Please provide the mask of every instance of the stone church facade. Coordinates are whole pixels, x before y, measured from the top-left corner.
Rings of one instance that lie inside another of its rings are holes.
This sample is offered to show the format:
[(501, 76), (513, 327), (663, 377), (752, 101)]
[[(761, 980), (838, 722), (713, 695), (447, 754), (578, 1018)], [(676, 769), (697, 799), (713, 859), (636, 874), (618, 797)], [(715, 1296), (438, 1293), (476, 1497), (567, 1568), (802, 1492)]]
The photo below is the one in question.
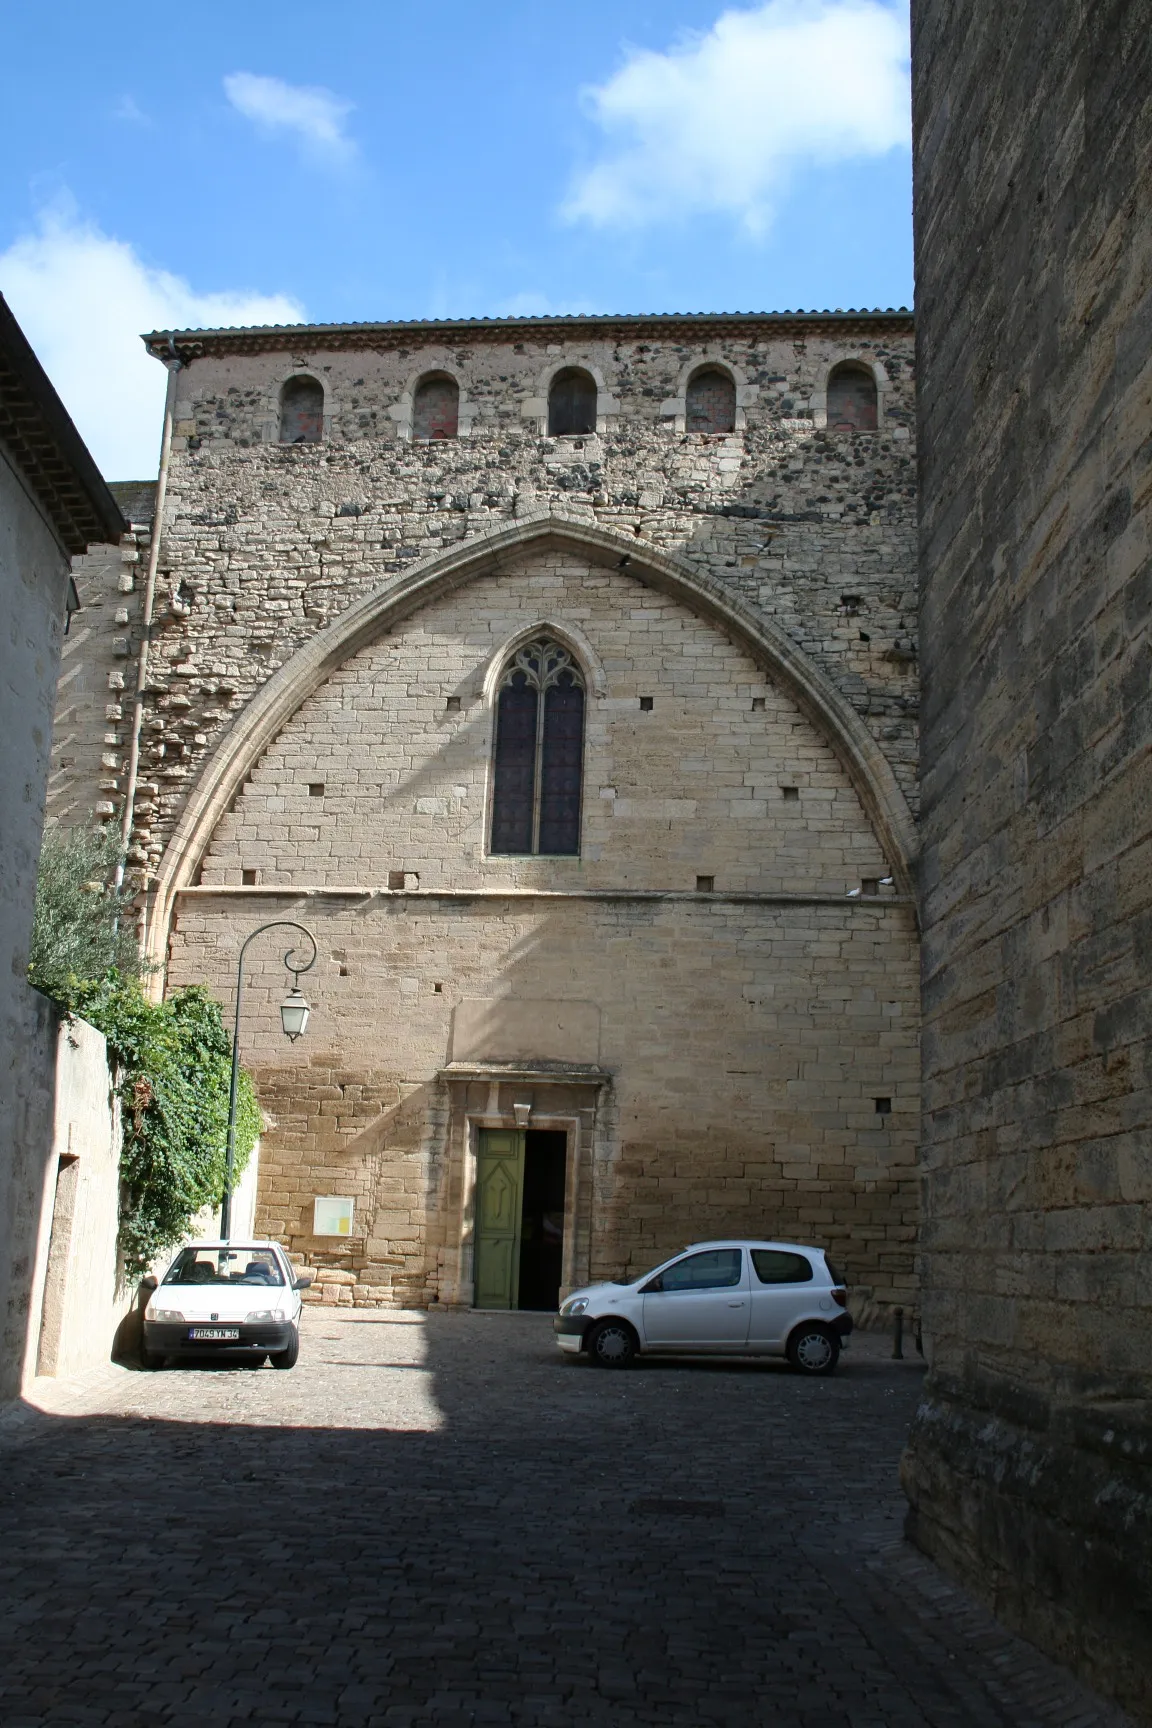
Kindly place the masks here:
[(76, 568), (85, 615), (61, 680), (51, 797), (57, 819), (123, 822), (142, 898), (146, 946), (168, 988), (201, 980), (229, 1004), (241, 941), (276, 918), (304, 923), (318, 944), (307, 1036), (286, 1046), (276, 1014), (292, 932), (271, 932), (249, 950), (242, 1046), (268, 1117), (261, 1164), (260, 1225), (315, 1267), (328, 1301), (547, 1306), (559, 1288), (647, 1265), (692, 1239), (746, 1232), (822, 1242), (845, 1267), (859, 1307), (915, 1301), (918, 941), (912, 893), (917, 709), (912, 334), (908, 313), (516, 320), (158, 333), (147, 341), (171, 372), (160, 509), (119, 489), (135, 533)]

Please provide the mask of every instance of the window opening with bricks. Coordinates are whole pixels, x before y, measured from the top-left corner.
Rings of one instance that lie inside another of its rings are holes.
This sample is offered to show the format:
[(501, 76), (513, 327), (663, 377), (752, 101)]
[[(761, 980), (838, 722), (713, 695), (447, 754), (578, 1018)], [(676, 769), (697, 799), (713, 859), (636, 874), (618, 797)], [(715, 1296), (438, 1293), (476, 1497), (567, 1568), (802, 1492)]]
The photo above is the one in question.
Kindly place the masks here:
[(304, 443), (321, 441), (323, 434), (324, 404), (323, 386), (315, 380), (304, 376), (287, 381), (281, 390), (279, 441), (283, 443)]
[(686, 394), (686, 412), (685, 427), (687, 432), (711, 435), (728, 434), (735, 430), (736, 396), (735, 385), (729, 375), (715, 367), (700, 370), (690, 380)]

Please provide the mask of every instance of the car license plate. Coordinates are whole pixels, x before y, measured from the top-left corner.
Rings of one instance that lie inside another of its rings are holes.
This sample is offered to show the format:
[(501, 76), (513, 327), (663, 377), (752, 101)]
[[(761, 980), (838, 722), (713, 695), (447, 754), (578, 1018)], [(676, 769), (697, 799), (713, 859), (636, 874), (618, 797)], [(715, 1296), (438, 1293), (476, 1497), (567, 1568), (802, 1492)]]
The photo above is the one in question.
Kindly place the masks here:
[(216, 1341), (238, 1340), (240, 1336), (238, 1327), (201, 1326), (191, 1328), (189, 1335), (191, 1341), (207, 1340)]

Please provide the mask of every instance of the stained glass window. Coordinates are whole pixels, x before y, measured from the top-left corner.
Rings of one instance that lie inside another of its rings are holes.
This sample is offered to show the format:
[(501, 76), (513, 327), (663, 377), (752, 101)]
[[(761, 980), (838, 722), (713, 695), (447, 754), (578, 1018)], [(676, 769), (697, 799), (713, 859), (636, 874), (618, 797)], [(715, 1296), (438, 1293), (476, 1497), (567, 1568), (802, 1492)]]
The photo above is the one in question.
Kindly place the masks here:
[(521, 646), (508, 662), (501, 679), (497, 703), (491, 849), (494, 854), (573, 856), (579, 854), (585, 690), (582, 673), (567, 650), (554, 641), (540, 639)]

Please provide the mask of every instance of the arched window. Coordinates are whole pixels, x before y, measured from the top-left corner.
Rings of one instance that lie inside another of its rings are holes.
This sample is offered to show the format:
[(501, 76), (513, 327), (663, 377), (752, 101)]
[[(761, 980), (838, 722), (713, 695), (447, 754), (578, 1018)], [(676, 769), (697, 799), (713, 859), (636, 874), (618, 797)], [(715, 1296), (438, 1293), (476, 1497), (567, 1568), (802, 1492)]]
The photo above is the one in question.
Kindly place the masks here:
[(548, 403), (548, 435), (553, 436), (592, 434), (596, 429), (597, 386), (593, 378), (585, 372), (574, 368), (566, 368), (555, 376), (550, 389)]
[(567, 648), (542, 637), (518, 648), (505, 666), (498, 689), (491, 839), (492, 854), (576, 856), (579, 852), (585, 693), (584, 677)]
[(455, 438), (458, 433), (459, 411), (459, 388), (455, 380), (444, 374), (425, 377), (416, 388), (413, 407), (413, 439), (426, 441)]
[(279, 438), (281, 443), (301, 443), (321, 441), (323, 434), (324, 404), (323, 386), (316, 380), (306, 376), (289, 379), (280, 392), (280, 425)]
[(735, 428), (736, 400), (735, 384), (730, 376), (718, 368), (710, 367), (696, 372), (687, 384), (685, 429), (692, 433), (717, 434), (731, 433)]
[(827, 425), (829, 430), (848, 431), (868, 431), (878, 429), (878, 396), (876, 382), (869, 368), (858, 362), (844, 362), (834, 368), (829, 379), (827, 395)]

